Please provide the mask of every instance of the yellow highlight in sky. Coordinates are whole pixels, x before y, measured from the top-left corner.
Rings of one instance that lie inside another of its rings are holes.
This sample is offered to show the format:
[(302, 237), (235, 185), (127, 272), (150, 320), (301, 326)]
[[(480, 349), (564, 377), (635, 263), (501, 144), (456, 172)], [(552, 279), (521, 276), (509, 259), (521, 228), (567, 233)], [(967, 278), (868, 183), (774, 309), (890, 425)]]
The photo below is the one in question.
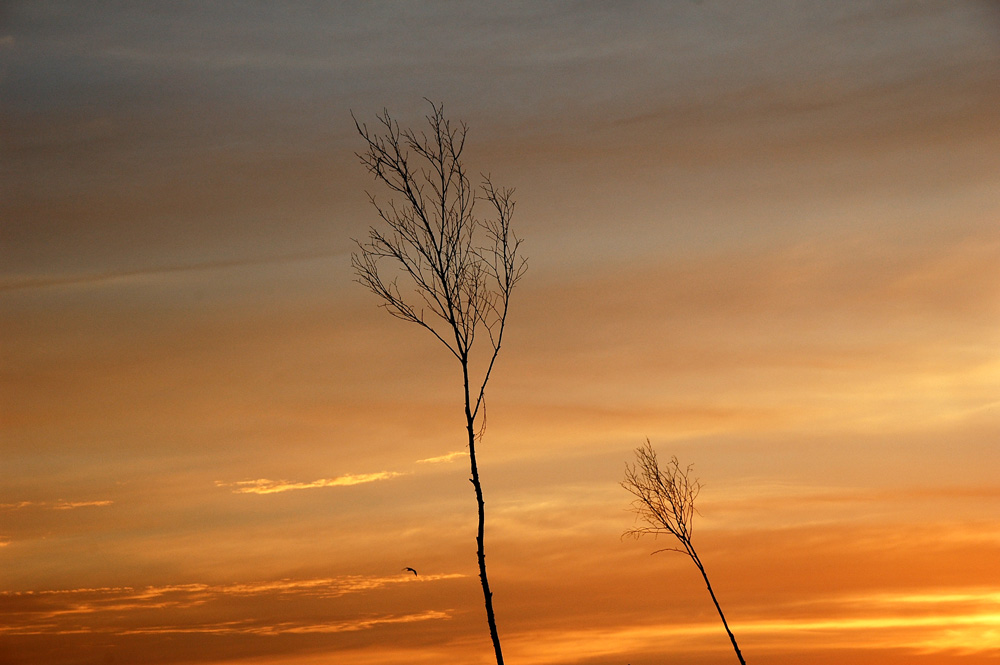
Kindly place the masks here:
[(323, 478), (308, 482), (292, 482), (285, 480), (273, 480), (265, 478), (228, 483), (221, 481), (216, 481), (216, 485), (222, 487), (234, 487), (233, 493), (273, 494), (295, 490), (310, 489), (326, 487), (349, 486), (389, 479), (406, 474), (401, 472), (383, 471), (369, 474), (348, 474), (335, 478)]

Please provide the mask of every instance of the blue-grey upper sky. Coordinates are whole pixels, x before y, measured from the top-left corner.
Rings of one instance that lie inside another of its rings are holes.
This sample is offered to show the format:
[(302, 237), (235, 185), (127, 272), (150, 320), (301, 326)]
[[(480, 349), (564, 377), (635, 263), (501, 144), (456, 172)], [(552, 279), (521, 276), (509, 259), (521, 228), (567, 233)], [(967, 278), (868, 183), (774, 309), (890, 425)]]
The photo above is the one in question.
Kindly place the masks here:
[(15, 275), (90, 272), (193, 261), (230, 260), (259, 254), (251, 245), (264, 241), (281, 255), (345, 247), (329, 225), (352, 232), (344, 202), (356, 147), (349, 111), (365, 120), (384, 106), (410, 118), (421, 111), (422, 97), (445, 101), (451, 113), (472, 123), (474, 146), (504, 167), (511, 153), (524, 154), (537, 168), (564, 169), (564, 150), (582, 150), (613, 165), (619, 178), (727, 150), (742, 159), (797, 142), (870, 140), (900, 132), (940, 131), (993, 105), (998, 81), (1000, 11), (993, 2), (773, 2), (761, 3), (679, 2), (656, 3), (585, 2), (474, 4), (446, 2), (416, 3), (105, 3), (13, 2), (0, 17), (0, 100), (4, 151), (5, 265)]

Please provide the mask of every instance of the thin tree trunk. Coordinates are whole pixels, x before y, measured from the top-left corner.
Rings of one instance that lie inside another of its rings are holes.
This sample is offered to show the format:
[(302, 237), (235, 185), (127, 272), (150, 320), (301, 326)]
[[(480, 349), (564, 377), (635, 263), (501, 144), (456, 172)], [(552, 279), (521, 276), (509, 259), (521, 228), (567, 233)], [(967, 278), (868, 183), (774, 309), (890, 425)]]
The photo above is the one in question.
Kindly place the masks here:
[(471, 469), (471, 481), (475, 490), (478, 508), (477, 555), (480, 577), (490, 633), (495, 653), (497, 665), (503, 665), (503, 658), (500, 641), (496, 625), (491, 592), (487, 575), (484, 546), (485, 516), (483, 492), (481, 486), (475, 452), (475, 435), (474, 418), (472, 414), (467, 369), (466, 365), (465, 370), (466, 417)]
[(704, 580), (711, 597), (733, 646), (737, 656), (741, 665), (746, 665), (734, 635), (730, 629), (710, 582), (703, 565), (692, 549), (692, 557)]

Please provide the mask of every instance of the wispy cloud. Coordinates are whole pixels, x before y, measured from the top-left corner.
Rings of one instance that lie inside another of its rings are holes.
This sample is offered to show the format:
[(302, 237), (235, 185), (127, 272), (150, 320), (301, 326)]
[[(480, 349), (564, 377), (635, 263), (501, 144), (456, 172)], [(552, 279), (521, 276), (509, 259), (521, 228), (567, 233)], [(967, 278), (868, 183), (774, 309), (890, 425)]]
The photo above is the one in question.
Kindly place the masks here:
[(348, 474), (334, 478), (322, 478), (317, 480), (305, 482), (293, 482), (285, 480), (258, 479), (230, 482), (216, 481), (216, 486), (223, 487), (231, 487), (233, 493), (272, 494), (296, 490), (330, 487), (350, 486), (394, 478), (406, 474), (402, 472), (383, 471), (369, 474)]
[(776, 506), (791, 504), (799, 506), (805, 505), (862, 503), (869, 504), (896, 501), (993, 500), (1000, 499), (1000, 486), (984, 485), (950, 486), (916, 486), (872, 489), (861, 487), (831, 487), (772, 482), (756, 483), (749, 479), (741, 481), (740, 487), (728, 490), (725, 499), (715, 499), (719, 504), (730, 510), (758, 511)]
[[(460, 573), (424, 574), (417, 578), (404, 574), (377, 577), (348, 575), (334, 578), (289, 579), (216, 585), (196, 583), (140, 587), (112, 587), (13, 592), (0, 592), (0, 635), (76, 634), (82, 632), (109, 632), (117, 634), (212, 633), (273, 635), (285, 634), (328, 633), (362, 630), (386, 623), (402, 623), (451, 617), (447, 611), (430, 610), (414, 614), (367, 616), (332, 622), (316, 622), (315, 615), (308, 612), (308, 604), (402, 584), (426, 583), (466, 577)], [(292, 601), (295, 608), (305, 608), (301, 617), (289, 612), (278, 622), (268, 622), (258, 616), (243, 618), (250, 601), (270, 605)], [(219, 612), (241, 614), (228, 621), (218, 621)], [(200, 617), (214, 617), (211, 621), (199, 622)]]
[(444, 455), (423, 459), (417, 460), (417, 463), (434, 463), (451, 462), (458, 458), (463, 457), (467, 454), (465, 451), (453, 451)]
[(108, 500), (84, 501), (68, 501), (61, 500), (57, 501), (21, 501), (17, 502), (0, 504), (0, 510), (16, 510), (33, 507), (54, 510), (68, 510), (86, 507), (99, 507), (112, 505), (114, 501)]
[[(923, 654), (950, 652), (970, 655), (996, 652), (996, 633), (1000, 625), (1000, 616), (990, 605), (959, 614), (936, 612), (917, 616), (901, 607), (899, 613), (864, 614), (847, 617), (810, 617), (741, 621), (732, 622), (736, 636), (752, 636), (759, 648), (787, 653), (790, 635), (795, 634), (795, 650), (830, 650), (866, 648), (876, 650), (900, 649)], [(721, 626), (717, 622), (653, 624), (642, 626), (616, 626), (565, 631), (545, 629), (512, 635), (509, 640), (511, 653), (527, 665), (540, 665), (558, 660), (562, 662), (583, 662), (598, 656), (606, 657), (657, 651), (666, 640), (678, 651), (695, 651), (707, 648), (716, 649)]]
[(53, 509), (60, 510), (65, 510), (86, 507), (96, 507), (112, 505), (114, 501), (108, 500), (99, 500), (95, 501), (87, 501), (77, 502), (63, 501), (57, 502), (51, 506)]
[(194, 633), (268, 635), (329, 633), (349, 632), (369, 629), (379, 625), (405, 623), (438, 619), (450, 619), (451, 613), (444, 611), (430, 610), (425, 612), (402, 615), (386, 615), (353, 620), (318, 623), (283, 622), (275, 624), (263, 625), (253, 620), (226, 622), (193, 626), (155, 626), (123, 630), (116, 633), (122, 635), (189, 634)]
[(190, 272), (223, 270), (251, 266), (320, 260), (338, 256), (336, 251), (322, 251), (229, 260), (222, 260), (180, 265), (152, 267), (143, 269), (110, 271), (106, 272), (69, 275), (53, 275), (18, 278), (5, 282), (0, 282), (0, 292), (52, 287), (90, 284), (113, 281)]

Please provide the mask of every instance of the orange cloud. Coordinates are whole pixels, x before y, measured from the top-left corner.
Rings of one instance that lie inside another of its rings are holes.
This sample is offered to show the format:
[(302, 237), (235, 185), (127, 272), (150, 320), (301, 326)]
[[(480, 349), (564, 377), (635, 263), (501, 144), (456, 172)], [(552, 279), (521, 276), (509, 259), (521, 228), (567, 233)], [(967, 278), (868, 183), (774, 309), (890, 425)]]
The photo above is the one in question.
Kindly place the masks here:
[[(955, 651), (966, 655), (990, 653), (996, 651), (996, 637), (1000, 630), (1000, 614), (984, 606), (979, 612), (957, 615), (947, 613), (916, 616), (908, 613), (890, 614), (871, 614), (841, 618), (798, 618), (732, 622), (732, 627), (744, 651), (775, 652), (869, 648), (873, 650), (902, 649), (921, 654)], [(596, 657), (618, 657), (623, 659), (634, 654), (662, 651), (667, 644), (672, 653), (707, 651), (723, 653), (727, 647), (720, 623), (716, 619), (705, 622), (617, 626), (571, 630), (530, 630), (511, 635), (506, 642), (513, 658), (526, 665), (587, 662)]]
[[(407, 574), (377, 577), (353, 575), (334, 578), (289, 579), (216, 585), (197, 583), (142, 587), (112, 587), (13, 592), (0, 592), (1, 610), (0, 635), (74, 634), (83, 631), (104, 631), (119, 634), (198, 633), (223, 633), (273, 635), (288, 633), (318, 633), (362, 630), (384, 623), (401, 623), (450, 617), (449, 611), (431, 610), (413, 613), (360, 616), (355, 620), (331, 622), (316, 622), (311, 614), (302, 615), (295, 620), (268, 623), (258, 619), (235, 618), (230, 621), (201, 622), (204, 617), (240, 611), (246, 601), (255, 599), (270, 604), (294, 601), (301, 606), (308, 601), (326, 601), (347, 595), (373, 591), (395, 585), (424, 584), (467, 577), (459, 572), (413, 576)], [(192, 614), (196, 607), (202, 614)]]
[(132, 629), (116, 632), (121, 635), (144, 635), (206, 633), (211, 634), (243, 634), (272, 636), (286, 634), (332, 633), (358, 631), (372, 628), (379, 625), (452, 618), (449, 612), (431, 610), (425, 612), (403, 615), (392, 615), (346, 621), (304, 624), (285, 622), (273, 625), (258, 625), (252, 621), (235, 621), (193, 626), (160, 626)]
[(60, 500), (55, 502), (41, 501), (23, 501), (10, 503), (0, 504), (0, 510), (15, 510), (32, 507), (56, 510), (68, 510), (85, 507), (99, 507), (112, 505), (114, 501), (108, 500), (82, 501), (68, 501)]
[(370, 474), (349, 474), (335, 478), (323, 478), (309, 482), (293, 482), (282, 480), (259, 479), (231, 482), (216, 481), (216, 485), (220, 487), (234, 487), (233, 493), (272, 494), (296, 490), (355, 485), (394, 478), (405, 474), (401, 472), (384, 471)]
[(464, 451), (453, 451), (444, 455), (423, 459), (417, 460), (417, 463), (435, 463), (450, 462), (468, 454)]

